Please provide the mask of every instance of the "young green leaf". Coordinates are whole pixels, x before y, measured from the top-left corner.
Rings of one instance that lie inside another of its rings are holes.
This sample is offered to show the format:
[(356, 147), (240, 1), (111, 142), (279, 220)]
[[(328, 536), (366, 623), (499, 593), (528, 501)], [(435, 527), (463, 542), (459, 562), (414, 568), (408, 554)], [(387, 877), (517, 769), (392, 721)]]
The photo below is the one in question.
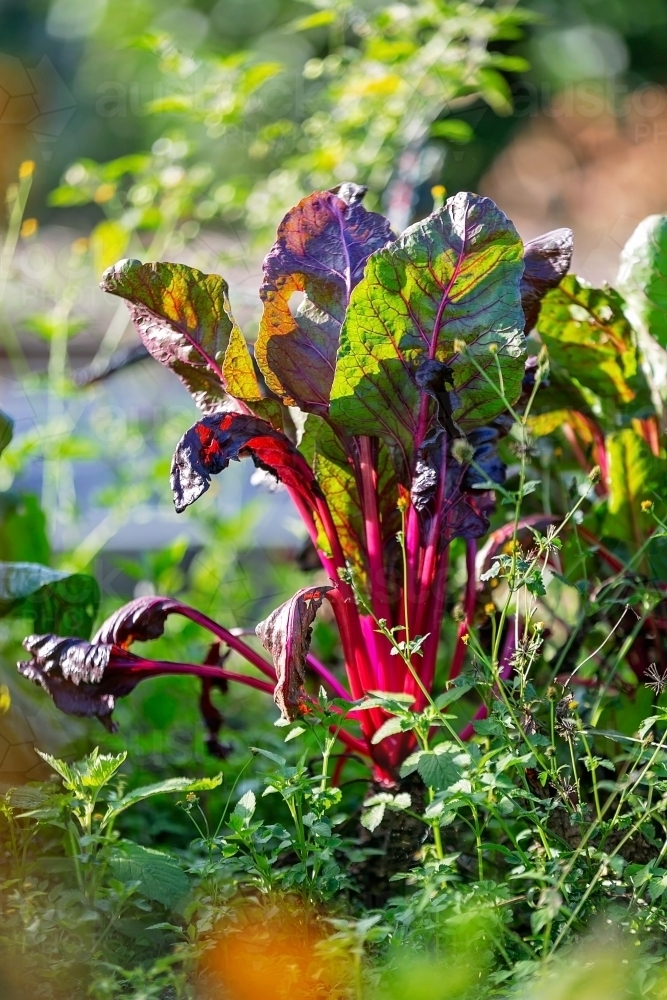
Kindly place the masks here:
[(208, 791), (220, 786), (224, 775), (219, 774), (211, 778), (191, 779), (183, 777), (172, 778), (153, 784), (139, 787), (129, 792), (118, 799), (110, 802), (101, 824), (102, 829), (124, 811), (139, 802), (158, 795), (204, 791)]

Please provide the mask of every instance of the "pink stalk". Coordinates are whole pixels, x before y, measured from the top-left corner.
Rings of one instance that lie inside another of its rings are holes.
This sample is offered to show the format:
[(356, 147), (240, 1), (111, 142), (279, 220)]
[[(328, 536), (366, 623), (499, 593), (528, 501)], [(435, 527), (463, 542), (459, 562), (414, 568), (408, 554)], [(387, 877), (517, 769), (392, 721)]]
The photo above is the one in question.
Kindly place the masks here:
[(464, 610), (465, 617), (458, 630), (457, 641), (450, 669), (449, 680), (454, 679), (460, 674), (465, 658), (467, 647), (462, 638), (468, 633), (473, 622), (477, 596), (476, 585), (476, 566), (477, 544), (476, 540), (468, 540), (466, 548), (466, 565), (467, 577)]
[[(508, 679), (512, 671), (511, 658), (516, 648), (515, 637), (514, 618), (508, 618), (506, 635), (500, 662), (499, 667), (499, 675), (502, 680)], [(478, 710), (472, 720), (461, 731), (459, 735), (463, 741), (467, 741), (473, 737), (475, 733), (473, 722), (482, 720), (488, 717), (488, 706), (482, 705)]]
[(120, 669), (126, 670), (134, 674), (180, 674), (196, 676), (201, 678), (224, 679), (238, 682), (272, 695), (275, 688), (270, 684), (257, 678), (218, 667), (206, 665), (165, 661), (139, 659), (139, 661), (134, 660), (123, 667), (121, 658), (114, 658), (115, 665)]
[(224, 628), (204, 614), (186, 605), (181, 605), (178, 613), (205, 628), (220, 639), (268, 677), (275, 681), (276, 677), (274, 666), (266, 660), (236, 635), (229, 630)]
[(387, 584), (384, 568), (383, 550), (377, 503), (377, 476), (372, 457), (371, 442), (367, 435), (359, 438), (362, 497), (371, 591), (373, 607), (378, 618), (383, 618), (391, 625), (390, 609), (387, 599)]
[(426, 624), (425, 633), (429, 634), (424, 644), (423, 652), (421, 676), (425, 687), (430, 691), (434, 678), (443, 616), (446, 597), (446, 589), (449, 561), (449, 550), (447, 547), (441, 554), (440, 560), (433, 584), (433, 594), (430, 607), (431, 612)]

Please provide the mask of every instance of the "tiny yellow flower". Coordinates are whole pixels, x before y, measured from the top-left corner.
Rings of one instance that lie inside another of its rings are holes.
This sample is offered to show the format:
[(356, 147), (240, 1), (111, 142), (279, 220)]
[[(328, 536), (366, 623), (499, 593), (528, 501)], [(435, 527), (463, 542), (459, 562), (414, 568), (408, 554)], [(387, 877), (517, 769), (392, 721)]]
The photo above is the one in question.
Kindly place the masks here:
[(186, 796), (186, 801), (190, 803), (197, 801), (197, 797), (193, 792), (189, 792)]
[(518, 542), (514, 539), (510, 539), (503, 547), (503, 553), (508, 555), (512, 555), (519, 547)]
[(9, 710), (11, 706), (11, 697), (9, 689), (6, 685), (0, 685), (0, 716), (6, 714)]
[(487, 615), (490, 616), (494, 614), (496, 610), (494, 602), (489, 602), (484, 605), (484, 610)]
[(469, 633), (466, 633), (461, 636), (461, 640), (467, 647), (470, 637)]
[(23, 221), (20, 232), (21, 238), (28, 238), (35, 235), (38, 229), (38, 221), (34, 218), (28, 218)]
[(18, 175), (19, 175), (19, 179), (26, 179), (32, 176), (34, 172), (35, 166), (35, 162), (32, 160), (27, 160), (20, 163)]
[(494, 343), (492, 343), (489, 347), (489, 353), (493, 355), (497, 354), (498, 350), (498, 345)]
[(108, 183), (102, 183), (97, 189), (94, 194), (93, 199), (96, 203), (100, 204), (109, 201), (114, 196), (116, 189), (115, 185)]
[(398, 485), (398, 494), (397, 507), (401, 513), (405, 513), (410, 505), (410, 492), (401, 484)]
[(543, 621), (539, 621), (534, 623), (533, 627), (535, 631), (542, 632), (545, 628), (546, 627), (544, 622)]
[(466, 348), (466, 343), (464, 340), (456, 338), (454, 341), (453, 347), (455, 352), (459, 354), (465, 352)]
[(653, 510), (654, 506), (653, 501), (649, 500), (645, 500), (641, 502), (641, 510), (644, 512), (649, 512)]
[(431, 187), (431, 194), (434, 199), (444, 199), (446, 192), (446, 188), (443, 184), (438, 184)]

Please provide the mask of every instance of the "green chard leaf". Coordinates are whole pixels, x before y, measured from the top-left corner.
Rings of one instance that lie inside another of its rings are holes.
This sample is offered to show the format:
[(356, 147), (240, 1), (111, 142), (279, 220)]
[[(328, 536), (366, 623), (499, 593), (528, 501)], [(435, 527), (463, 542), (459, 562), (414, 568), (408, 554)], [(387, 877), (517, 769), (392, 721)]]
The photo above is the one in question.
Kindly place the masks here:
[(11, 614), (27, 614), (33, 618), (34, 628), (37, 633), (58, 633), (74, 637), (89, 638), (100, 599), (99, 588), (94, 578), (84, 574), (75, 574), (54, 570), (38, 564), (25, 562), (0, 562), (0, 616)]
[[(563, 375), (590, 405), (590, 393), (611, 404), (614, 410), (631, 405), (633, 413), (643, 408), (651, 410), (650, 392), (642, 370), (640, 354), (635, 334), (623, 311), (623, 300), (617, 292), (610, 288), (595, 289), (571, 273), (563, 279), (558, 288), (548, 292), (543, 300), (537, 325), (539, 336), (547, 348), (554, 369), (551, 378)], [(560, 407), (567, 403), (560, 393)]]
[(652, 524), (641, 511), (641, 501), (652, 498), (652, 494), (656, 489), (663, 495), (667, 485), (667, 463), (653, 455), (647, 443), (631, 428), (626, 428), (608, 436), (606, 442), (609, 464), (608, 484), (609, 494), (606, 513), (602, 527), (602, 535), (628, 542), (632, 545), (641, 545)]
[[(331, 396), (331, 417), (351, 433), (377, 436), (397, 442), (409, 465), (415, 445), (423, 396), (418, 384), (417, 371), (429, 360), (451, 367), (453, 418), (465, 432), (489, 422), (506, 408), (500, 397), (476, 367), (471, 357), (497, 386), (499, 364), (502, 371), (505, 391), (513, 403), (521, 390), (524, 316), (521, 308), (520, 283), (523, 271), (523, 245), (514, 227), (491, 200), (463, 192), (450, 199), (442, 209), (410, 228), (394, 243), (370, 256), (364, 278), (353, 292), (343, 328)], [(466, 343), (467, 353), (458, 352), (458, 342)]]
[(231, 313), (227, 282), (219, 275), (209, 275), (185, 265), (161, 262), (142, 264), (139, 260), (120, 260), (103, 274), (101, 285), (102, 290), (126, 299), (132, 320), (143, 343), (154, 358), (176, 373), (204, 413), (218, 410), (228, 394), (247, 403), (250, 410), (280, 428), (282, 424), (280, 407), (276, 400), (264, 399), (246, 342)]
[[(347, 182), (330, 191), (316, 192), (305, 198), (285, 216), (278, 230), (276, 242), (264, 261), (264, 279), (260, 292), (264, 307), (256, 348), (256, 358), (268, 387), (286, 403), (310, 412), (325, 413), (328, 406), (341, 327), (352, 288), (360, 281), (368, 256), (394, 238), (387, 220), (381, 215), (368, 211), (360, 204), (367, 189)], [(289, 303), (293, 293), (305, 293), (302, 301), (293, 316)]]
[(663, 347), (667, 347), (667, 215), (652, 215), (643, 220), (634, 231), (622, 250), (620, 267), (616, 284), (626, 301), (626, 312), (634, 326), (656, 340)]

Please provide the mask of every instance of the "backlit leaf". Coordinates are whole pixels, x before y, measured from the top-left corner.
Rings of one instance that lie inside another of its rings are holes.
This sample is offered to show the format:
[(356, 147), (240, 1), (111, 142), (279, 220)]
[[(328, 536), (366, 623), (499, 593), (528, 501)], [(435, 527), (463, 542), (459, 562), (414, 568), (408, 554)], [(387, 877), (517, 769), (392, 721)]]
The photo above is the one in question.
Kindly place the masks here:
[(640, 223), (623, 248), (616, 285), (626, 301), (626, 311), (632, 323), (657, 341), (663, 347), (667, 347), (667, 215), (651, 215)]
[(154, 784), (136, 788), (115, 801), (111, 801), (102, 821), (102, 828), (125, 810), (139, 802), (158, 795), (169, 794), (179, 794), (211, 790), (220, 786), (222, 782), (222, 773), (210, 778), (191, 779), (184, 777), (175, 777)]
[(637, 546), (641, 545), (652, 524), (641, 510), (641, 501), (652, 498), (652, 491), (658, 489), (662, 496), (667, 485), (667, 465), (663, 459), (656, 459), (645, 441), (631, 428), (626, 428), (608, 436), (606, 441), (609, 459), (608, 498), (606, 515), (602, 527), (602, 535), (615, 538)]
[(575, 385), (591, 391), (601, 398), (610, 400), (616, 406), (623, 406), (636, 401), (650, 406), (649, 392), (641, 367), (641, 361), (635, 335), (623, 311), (623, 300), (612, 288), (595, 289), (573, 275), (567, 275), (558, 288), (549, 292), (544, 298), (536, 330), (548, 348), (550, 360), (567, 373), (568, 377)]
[[(512, 402), (521, 392), (524, 318), (518, 290), (523, 270), (523, 247), (516, 230), (491, 200), (463, 192), (448, 200), (444, 208), (408, 229), (396, 242), (372, 255), (368, 262), (364, 278), (353, 292), (343, 328), (331, 396), (331, 416), (352, 433), (374, 435), (398, 442), (408, 462), (417, 441), (423, 395), (415, 375), (424, 362), (439, 361), (451, 369), (453, 418), (464, 431), (488, 422), (504, 410), (505, 404), (479, 371), (471, 358), (498, 384), (497, 363), (502, 369), (505, 391)], [(467, 355), (458, 351), (458, 342), (466, 342)]]
[(155, 359), (176, 373), (204, 412), (218, 409), (228, 393), (248, 403), (251, 410), (273, 421), (279, 420), (275, 401), (264, 400), (245, 341), (232, 316), (226, 281), (219, 275), (208, 275), (186, 265), (161, 262), (143, 264), (137, 260), (122, 260), (105, 272), (101, 282), (101, 289), (126, 299), (132, 320), (145, 346)]
[[(364, 266), (370, 254), (393, 239), (389, 223), (379, 214), (368, 212), (361, 204), (366, 189), (347, 182), (332, 191), (314, 193), (303, 200), (285, 216), (278, 230), (276, 243), (264, 261), (264, 280), (260, 291), (264, 309), (255, 350), (258, 363), (269, 388), (290, 405), (297, 405), (306, 411), (325, 412), (328, 405), (341, 326), (351, 291), (362, 277)], [(290, 308), (290, 299), (295, 292), (305, 294), (294, 315)]]

